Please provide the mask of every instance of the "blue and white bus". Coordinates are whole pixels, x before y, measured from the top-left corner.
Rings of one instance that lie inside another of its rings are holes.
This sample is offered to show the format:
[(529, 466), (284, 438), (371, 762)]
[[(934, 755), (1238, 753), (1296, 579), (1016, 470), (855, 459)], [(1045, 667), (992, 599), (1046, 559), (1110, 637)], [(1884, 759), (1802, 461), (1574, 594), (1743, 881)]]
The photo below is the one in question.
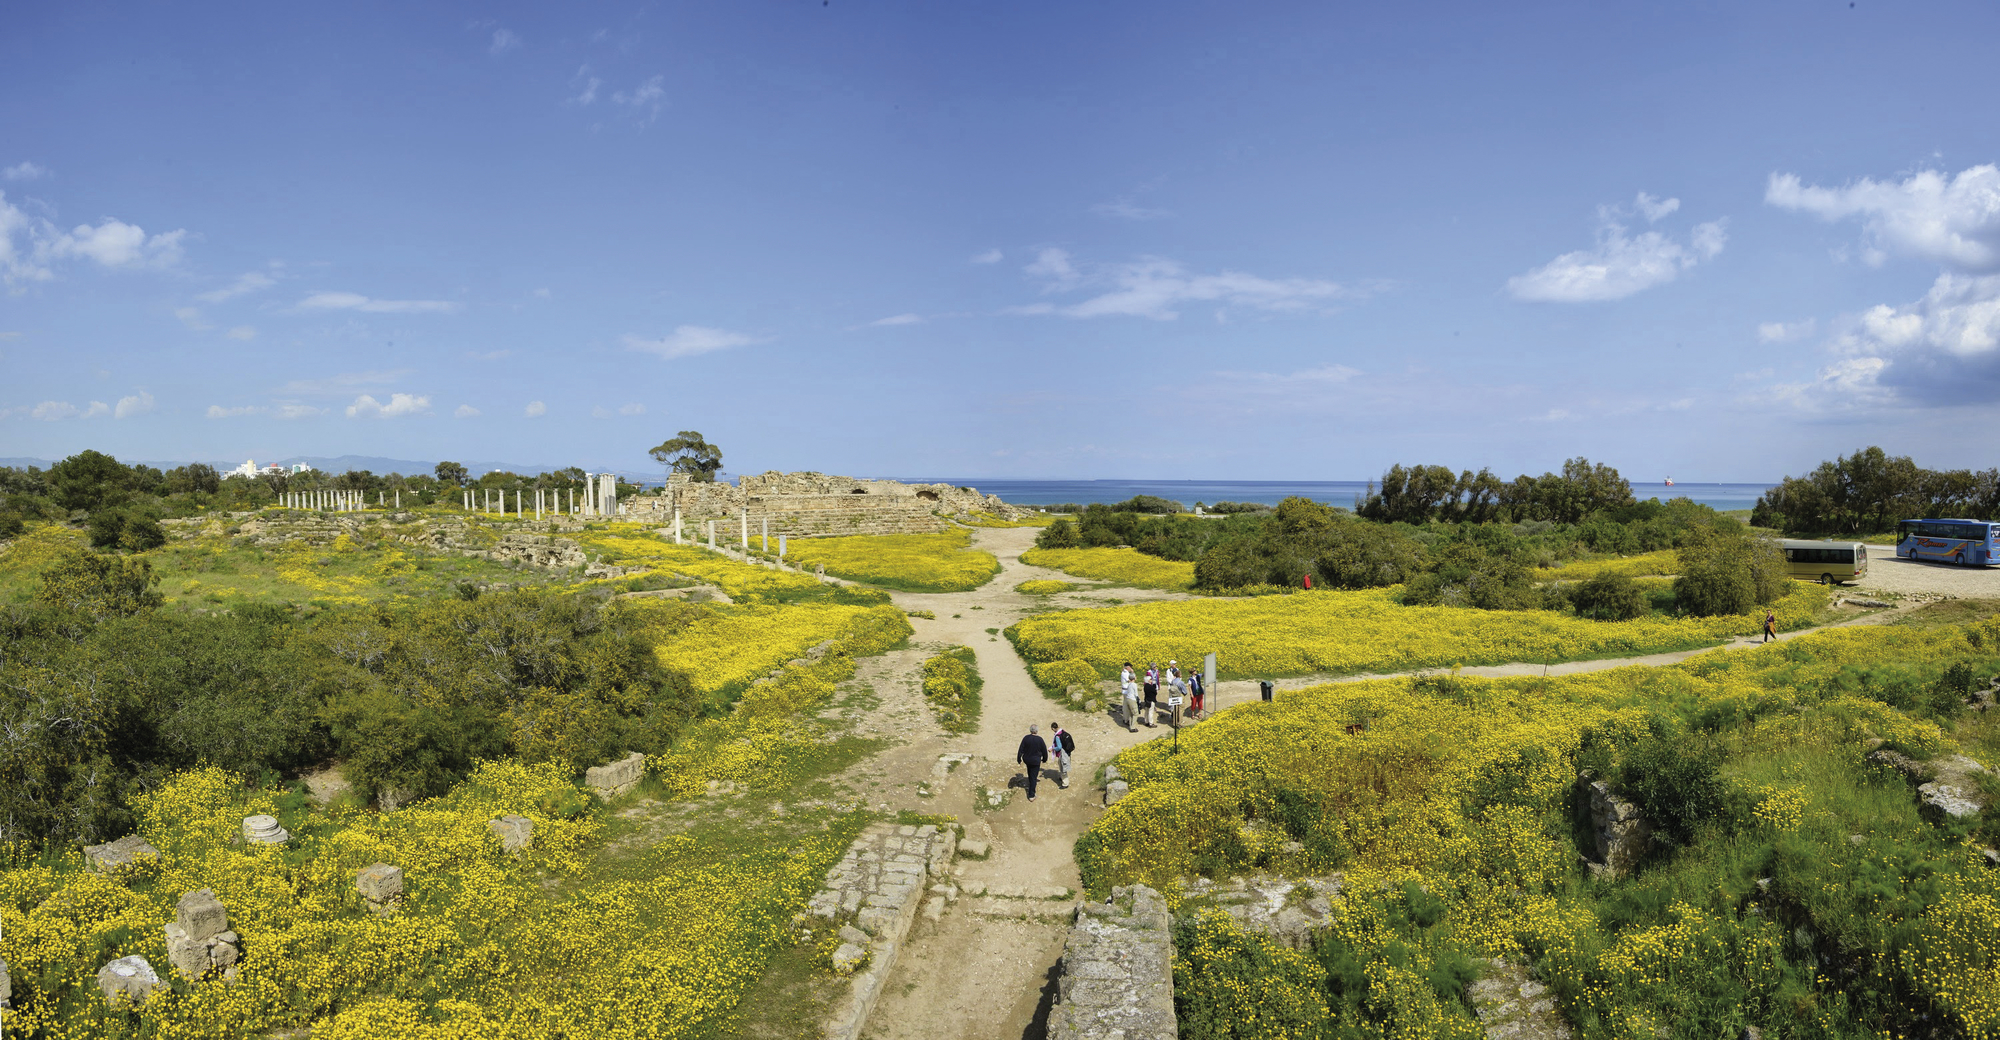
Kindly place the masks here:
[(1969, 519), (1918, 519), (1899, 521), (1896, 554), (1902, 558), (1950, 563), (1961, 566), (1983, 566), (2000, 563), (2000, 524)]

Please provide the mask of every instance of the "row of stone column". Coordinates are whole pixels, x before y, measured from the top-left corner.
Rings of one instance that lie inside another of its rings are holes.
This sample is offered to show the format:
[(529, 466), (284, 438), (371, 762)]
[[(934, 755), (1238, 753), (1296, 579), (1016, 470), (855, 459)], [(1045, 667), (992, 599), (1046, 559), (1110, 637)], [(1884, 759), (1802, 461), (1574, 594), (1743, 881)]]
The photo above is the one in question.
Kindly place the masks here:
[[(284, 507), (303, 510), (349, 512), (367, 508), (365, 492), (355, 490), (321, 489), (312, 491), (286, 492), (283, 497)], [(388, 507), (388, 495), (378, 490), (376, 507)], [(395, 493), (394, 508), (400, 509), (400, 489)]]
[[(739, 514), (739, 535), (740, 547), (745, 553), (749, 550), (751, 538), (747, 512)], [(673, 516), (672, 535), (675, 545), (684, 544), (683, 518), (677, 508)], [(769, 552), (771, 548), (770, 517), (760, 517), (762, 551)], [(707, 548), (716, 549), (716, 520), (706, 520)], [(781, 533), (778, 537), (778, 557), (781, 561), (788, 553), (787, 535)]]

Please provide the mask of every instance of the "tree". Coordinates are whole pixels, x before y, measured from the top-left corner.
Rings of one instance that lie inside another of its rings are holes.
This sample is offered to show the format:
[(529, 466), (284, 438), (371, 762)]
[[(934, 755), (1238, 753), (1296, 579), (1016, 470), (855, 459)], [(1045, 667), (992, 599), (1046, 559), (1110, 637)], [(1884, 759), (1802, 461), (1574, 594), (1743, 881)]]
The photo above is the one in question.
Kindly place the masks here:
[(1773, 539), (1752, 536), (1734, 523), (1695, 526), (1689, 529), (1679, 552), (1681, 572), (1673, 584), (1677, 604), (1687, 613), (1708, 616), (1748, 613), (1755, 605), (1775, 601), (1789, 580), (1782, 549)]
[(151, 610), (162, 602), (162, 596), (151, 587), (159, 582), (147, 561), (80, 551), (66, 553), (40, 575), (40, 586), (35, 597), (39, 603), (59, 609), (98, 617), (129, 616)]
[(220, 489), (220, 476), (212, 465), (197, 462), (178, 467), (165, 473), (165, 489), (169, 494), (182, 493), (196, 493), (213, 494)]
[(92, 450), (86, 450), (52, 465), (48, 472), (50, 483), (54, 485), (58, 504), (65, 509), (92, 512), (122, 503), (127, 499), (133, 479), (132, 471), (111, 456)]
[(445, 461), (437, 463), (433, 474), (440, 485), (457, 487), (464, 484), (468, 477), (468, 472), (465, 466), (457, 462)]
[(649, 454), (671, 472), (685, 473), (694, 481), (713, 481), (716, 473), (722, 467), (723, 453), (718, 446), (706, 442), (699, 431), (683, 430), (675, 437), (650, 450)]

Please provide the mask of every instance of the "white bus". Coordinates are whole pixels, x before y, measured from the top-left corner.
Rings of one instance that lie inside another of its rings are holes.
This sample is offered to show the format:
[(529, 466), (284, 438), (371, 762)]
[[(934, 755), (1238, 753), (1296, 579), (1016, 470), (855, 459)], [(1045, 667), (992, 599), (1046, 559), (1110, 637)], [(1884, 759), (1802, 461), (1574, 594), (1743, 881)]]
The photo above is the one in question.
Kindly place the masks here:
[(1824, 586), (1859, 580), (1865, 576), (1868, 562), (1866, 546), (1860, 542), (1784, 540), (1782, 545), (1788, 564), (1788, 573), (1793, 579), (1818, 582)]

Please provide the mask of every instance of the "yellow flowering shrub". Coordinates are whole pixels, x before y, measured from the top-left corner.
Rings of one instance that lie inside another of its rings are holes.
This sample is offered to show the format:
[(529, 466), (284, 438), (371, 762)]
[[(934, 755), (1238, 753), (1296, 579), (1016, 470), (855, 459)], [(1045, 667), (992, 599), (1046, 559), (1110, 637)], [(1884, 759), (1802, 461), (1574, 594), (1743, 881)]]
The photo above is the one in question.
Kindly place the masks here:
[(1032, 673), (1038, 685), (1048, 690), (1063, 690), (1074, 684), (1083, 683), (1095, 683), (1098, 677), (1096, 671), (1088, 661), (1074, 659), (1037, 664), (1032, 667)]
[(1184, 592), (1193, 589), (1194, 564), (1149, 555), (1129, 548), (1030, 549), (1022, 554), (1022, 561), (1028, 565), (1060, 570), (1080, 577), (1093, 578), (1122, 585)]
[(1040, 579), (1021, 582), (1016, 586), (1016, 590), (1023, 593), (1033, 595), (1050, 595), (1070, 591), (1079, 587), (1074, 583), (1055, 580)]
[[(1762, 614), (1703, 618), (1644, 618), (1620, 622), (1598, 622), (1549, 611), (1488, 611), (1469, 608), (1402, 606), (1391, 589), (1326, 591), (1243, 600), (1196, 600), (1057, 612), (1024, 619), (1009, 630), (1023, 656), (1033, 663), (1077, 658), (1089, 662), (1100, 676), (1112, 676), (1123, 660), (1168, 657), (1197, 661), (1206, 652), (1217, 652), (1219, 674), (1230, 678), (1389, 672), (1464, 664), (1556, 661), (1690, 649), (1758, 631)], [(1772, 608), (1782, 629), (1809, 625), (1826, 598), (1824, 590), (1796, 583)]]
[(871, 535), (794, 539), (789, 542), (787, 561), (808, 568), (823, 565), (828, 575), (913, 592), (949, 592), (966, 591), (980, 587), (1001, 571), (999, 562), (991, 553), (971, 548), (971, 531), (961, 529), (937, 534)]

